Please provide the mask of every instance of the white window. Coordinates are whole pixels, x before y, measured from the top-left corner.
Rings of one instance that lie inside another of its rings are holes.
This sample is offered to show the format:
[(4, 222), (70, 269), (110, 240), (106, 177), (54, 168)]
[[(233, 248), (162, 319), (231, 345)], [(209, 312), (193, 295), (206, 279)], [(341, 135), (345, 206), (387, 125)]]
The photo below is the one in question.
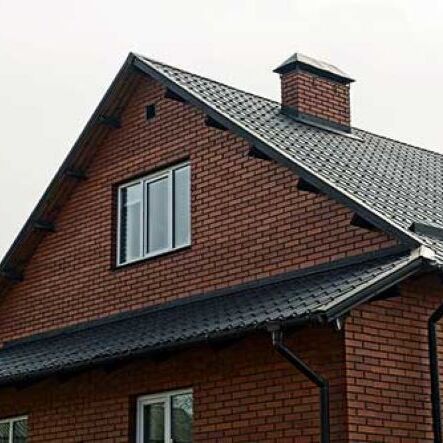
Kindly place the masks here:
[(192, 443), (193, 404), (192, 391), (189, 390), (185, 391), (176, 391), (155, 395), (145, 396), (138, 399), (137, 410), (137, 443)]
[(117, 264), (121, 265), (153, 256), (189, 245), (191, 240), (190, 220), (191, 216), (190, 199), (190, 164), (180, 164), (143, 178), (132, 181), (119, 187), (118, 194), (118, 237)]
[(4, 419), (0, 419), (0, 443), (27, 443), (27, 417), (14, 417), (16, 418)]

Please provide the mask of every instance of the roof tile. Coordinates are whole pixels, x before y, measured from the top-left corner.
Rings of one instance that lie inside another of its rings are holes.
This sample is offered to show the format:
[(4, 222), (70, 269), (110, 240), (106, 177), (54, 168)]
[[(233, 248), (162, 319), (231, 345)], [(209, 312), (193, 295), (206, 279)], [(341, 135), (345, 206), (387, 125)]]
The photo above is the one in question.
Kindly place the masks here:
[[(295, 161), (311, 169), (319, 176), (333, 183), (336, 188), (348, 193), (385, 217), (393, 224), (407, 230), (416, 221), (439, 225), (443, 223), (443, 155), (358, 129), (352, 127), (352, 134), (357, 137), (350, 137), (298, 122), (280, 113), (279, 103), (161, 63), (142, 58), (146, 62), (181, 86), (205, 101), (216, 110), (239, 122), (250, 131), (257, 135), (271, 146), (276, 144)], [(443, 266), (443, 242), (421, 234), (419, 237), (424, 244), (435, 249), (438, 262)]]
[(235, 288), (220, 295), (198, 297), (96, 322), (92, 322), (7, 344), (0, 352), (0, 385), (49, 375), (53, 373), (81, 368), (122, 358), (188, 343), (199, 342), (215, 337), (260, 328), (271, 322), (283, 322), (306, 319), (311, 315), (320, 314), (345, 298), (346, 294), (409, 263), (409, 254), (375, 259), (326, 271), (294, 275), (294, 277)]

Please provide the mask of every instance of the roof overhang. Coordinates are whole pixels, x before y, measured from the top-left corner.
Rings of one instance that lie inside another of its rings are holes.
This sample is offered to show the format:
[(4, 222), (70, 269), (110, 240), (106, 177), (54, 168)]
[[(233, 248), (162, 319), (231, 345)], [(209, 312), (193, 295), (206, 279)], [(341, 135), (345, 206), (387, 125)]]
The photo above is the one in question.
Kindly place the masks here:
[(340, 319), (353, 308), (370, 300), (394, 285), (425, 268), (427, 260), (420, 253), (389, 255), (385, 252), (346, 259), (329, 266), (322, 265), (217, 291), (211, 294), (202, 294), (134, 312), (130, 312), (34, 336), (8, 343), (0, 351), (0, 386), (5, 386), (33, 382), (57, 374), (68, 374), (99, 366), (104, 366), (147, 356), (162, 352), (186, 348), (190, 346), (239, 336), (258, 331), (267, 331), (272, 324), (287, 328), (308, 323), (328, 324)]

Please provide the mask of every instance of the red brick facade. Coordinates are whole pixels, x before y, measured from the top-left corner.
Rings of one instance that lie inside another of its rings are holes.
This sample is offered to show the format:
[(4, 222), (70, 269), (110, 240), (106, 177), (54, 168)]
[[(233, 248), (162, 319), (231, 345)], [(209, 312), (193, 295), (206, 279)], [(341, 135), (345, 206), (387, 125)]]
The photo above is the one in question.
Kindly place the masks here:
[[(265, 334), (245, 339), (220, 351), (207, 346), (201, 346), (191, 351), (181, 352), (165, 362), (142, 361), (134, 363), (110, 373), (98, 370), (79, 375), (68, 381), (52, 379), (21, 391), (5, 390), (0, 405), (0, 416), (29, 412), (30, 435), (32, 443), (135, 442), (133, 427), (135, 400), (139, 395), (192, 387), (194, 399), (194, 441), (223, 443), (236, 442), (292, 442), (309, 443), (319, 441), (318, 390), (272, 349), (270, 336)], [(345, 405), (344, 399), (343, 336), (328, 329), (299, 330), (287, 344), (298, 349), (306, 360), (330, 379), (332, 393), (331, 414), (333, 441), (343, 442)], [(314, 340), (318, 344), (314, 350), (311, 345)]]
[[(8, 292), (0, 305), (0, 342), (182, 297), (392, 246), (397, 242), (386, 235), (351, 226), (352, 211), (326, 197), (296, 190), (297, 177), (280, 165), (248, 156), (248, 144), (234, 134), (205, 126), (203, 113), (189, 106), (163, 97), (165, 90), (153, 81), (143, 81), (122, 115), (122, 127), (115, 130), (100, 146), (88, 171), (89, 179), (80, 184), (57, 218), (57, 231), (45, 237), (27, 268), (25, 280)], [(269, 334), (250, 335), (221, 350), (205, 344), (171, 354), (166, 360), (142, 359), (110, 371), (98, 369), (80, 373), (69, 379), (52, 377), (25, 388), (0, 389), (0, 417), (28, 414), (31, 443), (134, 442), (135, 400), (139, 395), (192, 387), (194, 395), (194, 442), (314, 443), (319, 441), (318, 389), (273, 351)], [(328, 326), (305, 327), (291, 332), (286, 343), (328, 380), (331, 388), (331, 427), (333, 442), (432, 442), (426, 334), (426, 319), (443, 298), (440, 282), (424, 276), (419, 280), (406, 280), (401, 289), (401, 297), (363, 305), (352, 312), (339, 332)], [(127, 179), (188, 158), (192, 169), (192, 247), (118, 269), (114, 268), (115, 185)], [(324, 115), (346, 125), (350, 121), (339, 110), (327, 110)], [(155, 102), (157, 111), (155, 119), (145, 121), (145, 106)]]
[(342, 84), (302, 71), (292, 71), (281, 75), (281, 90), (282, 104), (291, 108), (293, 108), (302, 113), (328, 120), (349, 127), (350, 125), (350, 88), (349, 84)]
[[(154, 82), (144, 81), (122, 116), (122, 128), (115, 131), (104, 141), (88, 171), (89, 179), (79, 185), (57, 219), (57, 231), (45, 237), (27, 268), (25, 281), (8, 292), (0, 306), (0, 341), (132, 309), (251, 280), (374, 250), (394, 244), (387, 236), (350, 226), (352, 211), (325, 197), (296, 190), (297, 178), (287, 169), (274, 163), (248, 157), (248, 144), (233, 134), (205, 126), (203, 113), (187, 105), (163, 98), (164, 89)], [(192, 247), (117, 270), (113, 269), (114, 241), (114, 184), (189, 157), (192, 171)], [(154, 120), (145, 121), (145, 105), (156, 103), (157, 115)]]
[(407, 280), (401, 287), (401, 296), (388, 300), (375, 302), (363, 306), (353, 311), (346, 323), (345, 334), (347, 394), (348, 410), (349, 442), (387, 442), (391, 443), (412, 442), (434, 442), (431, 419), (430, 384), (427, 333), (427, 321), (431, 314), (443, 301), (443, 292), (440, 279), (433, 276), (424, 276)]
[[(174, 354), (165, 361), (141, 360), (110, 372), (99, 369), (80, 374), (68, 380), (52, 378), (25, 389), (4, 389), (1, 394), (0, 417), (29, 413), (31, 442), (134, 442), (134, 415), (135, 399), (139, 395), (189, 387), (193, 388), (195, 407), (195, 442), (283, 442), (314, 443), (319, 441), (318, 390), (272, 350), (270, 337), (264, 333), (241, 340), (222, 350), (206, 345)], [(443, 300), (440, 282), (431, 277), (422, 277), (417, 280), (406, 280), (401, 289), (401, 297), (366, 304), (351, 313), (342, 332), (336, 332), (332, 328), (306, 327), (291, 333), (286, 345), (298, 352), (314, 369), (328, 379), (331, 387), (331, 426), (333, 442), (381, 442), (385, 443), (433, 442), (431, 425), (426, 325), (427, 317)]]

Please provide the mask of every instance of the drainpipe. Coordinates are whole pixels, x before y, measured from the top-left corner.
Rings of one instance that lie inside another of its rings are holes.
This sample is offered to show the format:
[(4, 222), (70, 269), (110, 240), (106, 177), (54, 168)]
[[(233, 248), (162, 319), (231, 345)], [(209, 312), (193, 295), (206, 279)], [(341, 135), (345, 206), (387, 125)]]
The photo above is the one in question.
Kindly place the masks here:
[(432, 414), (433, 421), (434, 441), (436, 443), (442, 443), (441, 411), (440, 385), (438, 351), (437, 328), (437, 323), (443, 316), (443, 303), (430, 317), (428, 321), (429, 358), (430, 360), (431, 388)]
[(269, 329), (272, 335), (272, 342), (276, 351), (310, 380), (320, 388), (320, 409), (321, 431), (321, 443), (330, 443), (330, 438), (329, 406), (329, 386), (327, 381), (308, 366), (303, 360), (284, 345), (283, 340), (283, 333), (280, 327), (271, 327)]

